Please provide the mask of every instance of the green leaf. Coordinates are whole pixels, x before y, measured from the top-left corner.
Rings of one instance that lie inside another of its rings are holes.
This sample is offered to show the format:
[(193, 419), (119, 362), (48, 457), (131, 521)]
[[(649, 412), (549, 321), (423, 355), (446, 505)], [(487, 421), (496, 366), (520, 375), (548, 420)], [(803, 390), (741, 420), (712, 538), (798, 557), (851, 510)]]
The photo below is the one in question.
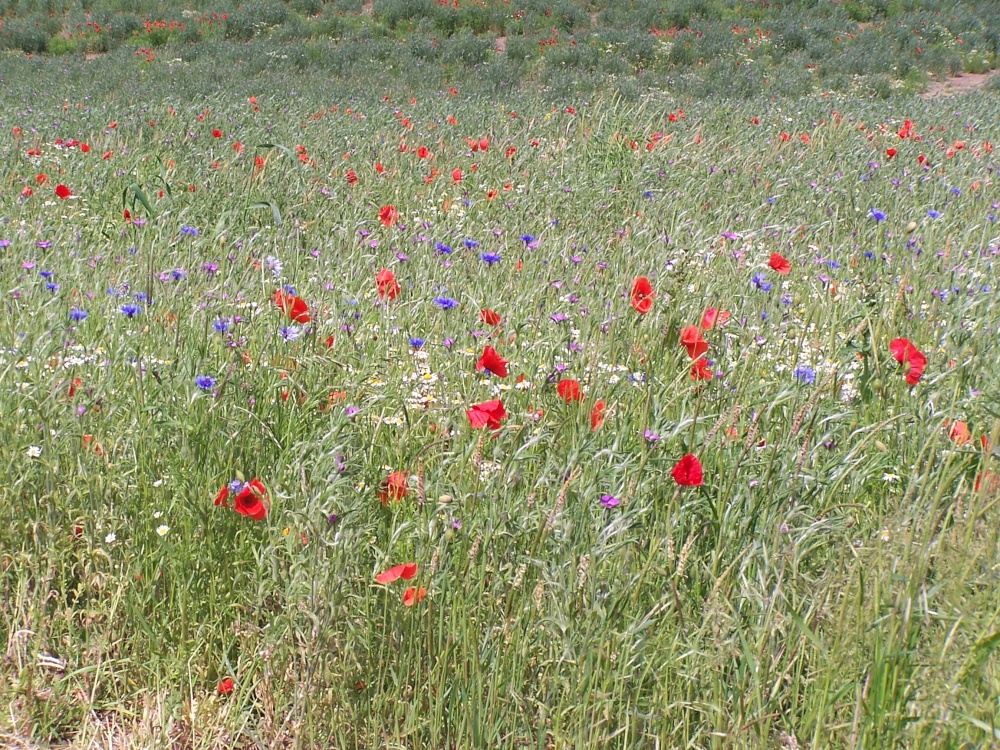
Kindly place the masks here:
[(276, 204), (272, 201), (258, 201), (248, 205), (248, 210), (252, 210), (264, 208), (270, 208), (276, 226), (281, 226), (282, 220), (280, 212)]

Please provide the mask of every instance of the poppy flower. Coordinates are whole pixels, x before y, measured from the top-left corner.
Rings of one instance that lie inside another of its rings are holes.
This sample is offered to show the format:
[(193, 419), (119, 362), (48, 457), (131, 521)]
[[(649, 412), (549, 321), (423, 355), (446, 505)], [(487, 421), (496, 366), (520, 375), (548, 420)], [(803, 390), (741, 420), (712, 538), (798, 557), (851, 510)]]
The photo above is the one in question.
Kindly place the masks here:
[(452, 171), (452, 179), (453, 183), (461, 182), (463, 178), (463, 174), (461, 169), (457, 168)]
[(355, 185), (358, 181), (358, 177), (356, 173), (353, 169), (348, 169), (345, 174), (345, 179), (350, 186)]
[(415, 587), (410, 587), (403, 593), (403, 602), (405, 606), (410, 607), (423, 600), (426, 595), (426, 590), (423, 586), (418, 589)]
[(631, 305), (639, 314), (646, 314), (651, 309), (655, 294), (647, 277), (639, 277), (634, 280), (631, 291)]
[(218, 687), (218, 692), (222, 695), (228, 695), (233, 692), (234, 688), (234, 683), (231, 678), (227, 677), (219, 682)]
[(560, 397), (564, 399), (567, 403), (574, 401), (583, 401), (583, 394), (578, 381), (573, 379), (562, 379), (557, 386), (557, 391)]
[(680, 334), (680, 341), (687, 349), (689, 356), (692, 360), (698, 359), (702, 355), (708, 350), (708, 343), (703, 340), (701, 329), (696, 326), (688, 326), (681, 329)]
[(897, 338), (890, 342), (889, 348), (893, 356), (899, 363), (909, 365), (909, 370), (906, 376), (907, 385), (915, 386), (921, 378), (925, 369), (927, 362), (925, 355), (918, 350), (910, 341), (904, 338)]
[(605, 412), (605, 402), (602, 400), (598, 400), (595, 404), (590, 415), (591, 427), (591, 431), (595, 431), (603, 425)]
[(311, 319), (310, 313), (307, 304), (301, 298), (286, 292), (282, 289), (277, 289), (273, 297), (274, 304), (280, 309), (293, 321), (301, 323), (308, 323)]
[(213, 137), (217, 139), (221, 138), (223, 134), (221, 130), (217, 129), (213, 129), (212, 134)]
[(408, 482), (409, 476), (407, 472), (396, 471), (390, 473), (383, 483), (377, 495), (383, 505), (387, 505), (390, 499), (398, 503), (410, 493)]
[(36, 185), (43, 185), (48, 179), (47, 174), (41, 173), (36, 176)]
[(703, 357), (699, 357), (691, 366), (690, 376), (692, 380), (698, 381), (703, 380), (710, 380), (713, 378), (713, 374), (707, 360)]
[(501, 401), (498, 399), (473, 405), (466, 413), (472, 429), (479, 429), (487, 427), (493, 430), (499, 430), (501, 427), (501, 420), (506, 418), (507, 414)]
[(509, 159), (509, 158), (513, 157), (516, 153), (516, 148), (513, 146), (509, 146), (505, 151), (505, 157)]
[(383, 268), (376, 276), (376, 280), (380, 299), (394, 300), (400, 292), (401, 288), (392, 272), (388, 268)]
[(716, 324), (721, 325), (725, 323), (730, 319), (731, 315), (729, 311), (716, 308), (709, 308), (704, 312), (701, 324), (702, 330), (711, 330)]
[(487, 151), (489, 146), (489, 142), (488, 138), (484, 137), (478, 142), (479, 150), (483, 151)]
[(671, 474), (677, 484), (683, 486), (701, 486), (703, 483), (703, 471), (702, 466), (698, 458), (692, 454), (687, 454), (678, 462), (672, 471)]
[(236, 495), (233, 501), (233, 509), (238, 513), (252, 518), (259, 521), (266, 517), (268, 496), (266, 489), (259, 479), (254, 478)]
[(886, 149), (886, 157), (891, 160), (893, 158), (898, 154), (897, 149), (893, 147), (889, 147), (891, 148)]
[(224, 485), (220, 490), (215, 499), (213, 504), (216, 508), (220, 506), (227, 508), (229, 507), (227, 501), (230, 496), (231, 492), (228, 486)]
[(68, 198), (72, 195), (72, 191), (64, 184), (58, 184), (55, 189), (55, 193), (59, 198), (64, 200)]
[(398, 221), (399, 213), (394, 205), (389, 204), (382, 207), (379, 213), (379, 219), (383, 226), (387, 227), (392, 227)]
[(480, 310), (480, 321), (488, 325), (495, 326), (499, 326), (502, 320), (501, 316), (491, 309), (484, 308)]
[(418, 565), (414, 562), (397, 565), (377, 575), (375, 579), (379, 584), (388, 584), (398, 579), (409, 580), (415, 577), (418, 571)]
[(769, 260), (769, 264), (770, 268), (779, 274), (786, 275), (790, 273), (791, 267), (790, 263), (788, 260), (778, 253), (772, 253)]
[(958, 445), (963, 445), (971, 441), (972, 436), (967, 423), (963, 421), (950, 422), (946, 421), (944, 425), (948, 432), (948, 436), (952, 441)]
[(487, 345), (484, 349), (483, 353), (476, 366), (478, 371), (487, 370), (496, 375), (502, 378), (506, 378), (508, 374), (507, 366), (508, 362), (502, 358), (492, 346)]

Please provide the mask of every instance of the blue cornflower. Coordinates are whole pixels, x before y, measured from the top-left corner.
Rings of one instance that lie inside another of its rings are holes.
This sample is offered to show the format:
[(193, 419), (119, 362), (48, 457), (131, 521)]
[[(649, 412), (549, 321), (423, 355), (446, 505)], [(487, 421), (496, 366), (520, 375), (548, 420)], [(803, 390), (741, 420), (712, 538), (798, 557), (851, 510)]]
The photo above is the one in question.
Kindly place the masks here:
[(767, 203), (771, 205), (775, 204), (777, 199), (773, 196), (767, 198)]
[(519, 237), (525, 244), (529, 244), (535, 241), (535, 236), (528, 234), (523, 234)]
[(960, 196), (962, 193), (961, 189), (957, 187), (953, 187), (951, 191), (953, 195), (958, 196)]
[(77, 308), (72, 308), (69, 313), (70, 320), (74, 322), (81, 322), (87, 318), (88, 314), (85, 310)]
[(458, 305), (457, 301), (451, 298), (443, 296), (438, 296), (433, 301), (435, 305), (442, 309), (447, 310), (453, 309)]
[(126, 317), (131, 318), (142, 312), (142, 306), (132, 303), (127, 303), (122, 305), (120, 309), (121, 314), (125, 315)]
[(884, 212), (880, 210), (875, 208), (870, 208), (870, 215), (875, 219), (877, 223), (886, 220), (887, 216)]
[(220, 318), (213, 322), (213, 327), (217, 332), (221, 333), (225, 333), (229, 330), (230, 322), (224, 318)]
[(780, 299), (781, 304), (785, 306), (791, 306), (793, 299), (791, 293), (783, 293)]
[(133, 298), (140, 302), (146, 301), (147, 296), (145, 292), (140, 291), (133, 293)]
[(842, 266), (839, 262), (832, 260), (831, 260), (827, 262), (828, 267), (829, 267), (833, 269), (838, 269)]
[(410, 346), (414, 349), (419, 349), (423, 347), (425, 343), (424, 339), (417, 337), (410, 337), (409, 342)]
[(480, 254), (481, 259), (488, 265), (492, 265), (499, 262), (501, 259), (501, 255), (498, 253), (488, 252), (484, 252)]
[(228, 484), (228, 488), (232, 494), (239, 494), (243, 490), (245, 485), (243, 481), (237, 478)]
[(451, 247), (440, 242), (435, 243), (435, 248), (439, 254), (450, 254), (454, 251)]
[(764, 292), (769, 292), (772, 287), (772, 282), (768, 281), (765, 274), (760, 272), (753, 275), (751, 279), (752, 284)]
[(653, 199), (654, 195), (651, 191), (644, 191), (642, 195), (643, 195), (644, 198), (649, 199)]
[(46, 289), (51, 292), (57, 292), (60, 288), (59, 284), (51, 281), (50, 281), (45, 284)]
[(875, 258), (875, 254), (871, 251), (869, 250), (864, 252), (864, 256), (868, 259), (871, 260)]
[(40, 270), (38, 275), (45, 279), (51, 279), (54, 275), (52, 271), (48, 270)]
[(478, 241), (471, 239), (465, 239), (463, 243), (467, 249), (473, 249), (479, 246), (480, 243)]
[(279, 333), (285, 342), (298, 340), (301, 332), (299, 328), (294, 325), (280, 328)]
[(206, 375), (200, 375), (195, 378), (195, 383), (198, 388), (205, 391), (209, 391), (216, 385), (216, 380), (212, 376)]
[(288, 295), (297, 296), (295, 288), (291, 284), (286, 284), (282, 286), (283, 291)]
[(942, 214), (938, 211), (934, 209), (930, 209), (927, 213), (928, 217), (932, 219), (939, 219)]
[(178, 268), (170, 272), (171, 278), (176, 281), (178, 281), (186, 277), (186, 271), (182, 269)]
[(799, 366), (793, 371), (793, 375), (800, 384), (811, 384), (815, 381), (816, 373), (811, 367), (805, 366)]
[(199, 235), (199, 231), (197, 228), (186, 225), (182, 225), (181, 232), (186, 235), (195, 237)]

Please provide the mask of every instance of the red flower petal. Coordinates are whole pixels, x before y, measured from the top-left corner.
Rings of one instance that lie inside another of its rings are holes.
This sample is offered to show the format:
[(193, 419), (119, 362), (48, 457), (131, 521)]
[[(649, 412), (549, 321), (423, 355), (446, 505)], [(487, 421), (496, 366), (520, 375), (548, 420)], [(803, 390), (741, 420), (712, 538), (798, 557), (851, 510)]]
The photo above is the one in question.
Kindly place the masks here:
[(72, 191), (64, 184), (58, 184), (55, 189), (55, 193), (59, 198), (64, 200), (68, 198), (72, 195)]
[(426, 589), (422, 587), (418, 589), (415, 587), (410, 587), (403, 593), (403, 602), (405, 606), (410, 607), (423, 600), (426, 595)]
[(564, 399), (567, 403), (574, 401), (583, 401), (583, 395), (579, 382), (573, 379), (562, 379), (557, 386), (557, 391), (560, 397)]
[(472, 429), (481, 429), (485, 427), (498, 431), (501, 427), (501, 420), (506, 418), (507, 414), (501, 401), (498, 399), (490, 401), (476, 404), (466, 411)]
[(769, 260), (769, 265), (772, 270), (782, 275), (786, 275), (790, 272), (791, 268), (790, 262), (788, 260), (778, 253), (772, 253)]
[(487, 370), (496, 375), (502, 378), (506, 378), (508, 374), (507, 366), (508, 362), (501, 357), (492, 346), (487, 345), (484, 349), (483, 353), (477, 364), (477, 370)]
[(680, 460), (671, 472), (672, 476), (679, 486), (701, 486), (703, 483), (703, 470), (699, 459), (692, 454), (687, 454)]
[(595, 431), (601, 427), (604, 423), (605, 403), (603, 400), (599, 400), (595, 404), (591, 413), (591, 430)]
[(637, 277), (633, 283), (631, 291), (631, 304), (634, 309), (641, 314), (646, 314), (651, 309), (655, 294), (647, 277)]
[(502, 322), (501, 316), (491, 309), (485, 308), (480, 310), (480, 320), (488, 325), (497, 326)]

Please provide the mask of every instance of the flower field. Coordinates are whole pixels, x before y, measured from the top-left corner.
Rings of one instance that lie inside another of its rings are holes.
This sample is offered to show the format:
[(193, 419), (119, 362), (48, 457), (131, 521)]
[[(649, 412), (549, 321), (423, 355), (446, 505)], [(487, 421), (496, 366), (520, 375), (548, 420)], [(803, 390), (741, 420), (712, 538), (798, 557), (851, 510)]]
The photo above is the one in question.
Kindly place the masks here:
[(210, 98), (175, 97), (168, 86), (132, 98), (90, 97), (75, 72), (52, 97), (13, 92), (0, 115), (0, 424), (0, 547), (3, 734), (10, 746), (446, 748), (695, 747), (982, 747), (998, 742), (998, 630), (998, 277), (997, 100), (975, 94), (945, 103), (827, 98), (729, 104), (651, 98), (628, 104), (609, 95), (552, 104), (526, 94), (487, 101), (452, 86), (411, 97), (388, 91), (255, 90), (244, 81)]

